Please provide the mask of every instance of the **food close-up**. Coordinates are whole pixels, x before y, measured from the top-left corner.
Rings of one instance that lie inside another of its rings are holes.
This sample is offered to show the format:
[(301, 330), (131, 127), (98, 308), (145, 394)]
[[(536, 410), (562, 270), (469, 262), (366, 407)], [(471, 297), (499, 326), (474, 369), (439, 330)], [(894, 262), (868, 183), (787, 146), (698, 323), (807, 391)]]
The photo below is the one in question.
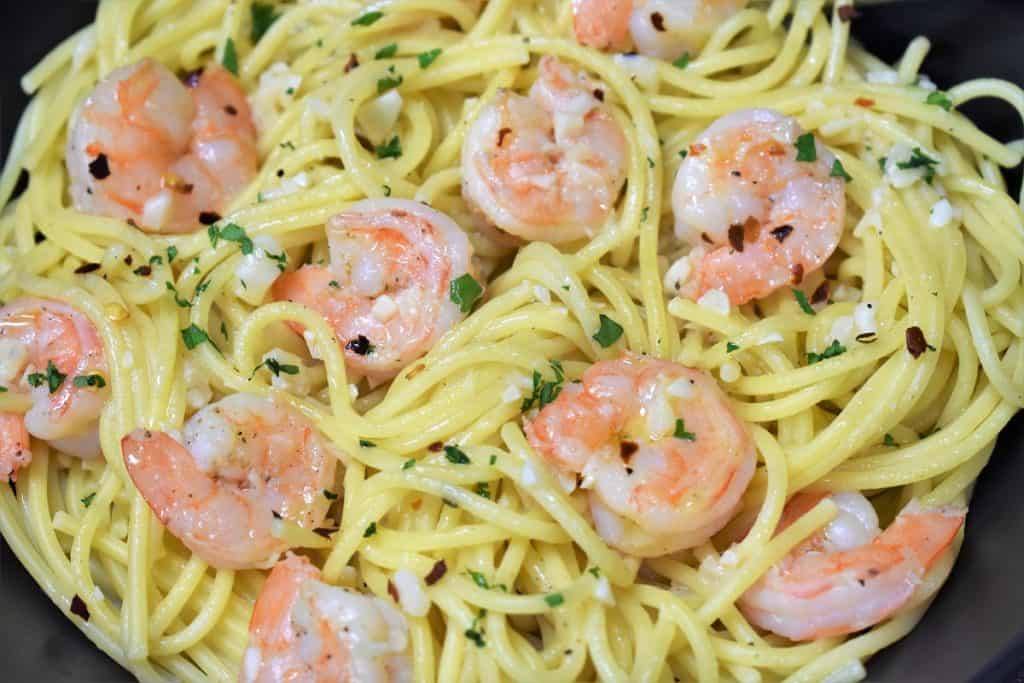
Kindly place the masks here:
[(852, 683), (873, 678), (875, 656), (913, 632), (958, 566), (965, 540), (985, 531), (972, 513), (976, 481), (991, 460), (1014, 457), (1001, 434), (1024, 403), (1024, 229), (1019, 172), (1024, 142), (993, 133), (967, 112), (985, 103), (1024, 115), (1024, 89), (979, 68), (964, 82), (936, 82), (927, 74), (932, 41), (921, 35), (876, 56), (857, 36), (869, 13), (851, 0), (384, 0), (100, 0), (76, 33), (48, 36), (31, 70), (5, 74), (26, 96), (0, 171), (0, 469), (0, 531), (6, 545), (56, 609), (125, 674), (142, 681), (345, 682), (595, 681)]

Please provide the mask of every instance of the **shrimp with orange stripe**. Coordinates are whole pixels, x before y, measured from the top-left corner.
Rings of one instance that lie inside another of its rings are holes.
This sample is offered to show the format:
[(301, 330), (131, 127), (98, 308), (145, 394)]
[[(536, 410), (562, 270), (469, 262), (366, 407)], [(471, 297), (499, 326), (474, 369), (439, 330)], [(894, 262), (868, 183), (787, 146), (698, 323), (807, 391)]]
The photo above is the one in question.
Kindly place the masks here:
[(596, 530), (610, 545), (634, 556), (655, 557), (698, 545), (720, 530), (735, 512), (755, 470), (757, 456), (752, 439), (716, 382), (706, 373), (676, 363), (629, 354), (618, 360), (597, 362), (584, 373), (581, 383), (569, 384), (524, 427), (533, 449), (551, 466), (567, 491), (580, 490), (586, 495)]

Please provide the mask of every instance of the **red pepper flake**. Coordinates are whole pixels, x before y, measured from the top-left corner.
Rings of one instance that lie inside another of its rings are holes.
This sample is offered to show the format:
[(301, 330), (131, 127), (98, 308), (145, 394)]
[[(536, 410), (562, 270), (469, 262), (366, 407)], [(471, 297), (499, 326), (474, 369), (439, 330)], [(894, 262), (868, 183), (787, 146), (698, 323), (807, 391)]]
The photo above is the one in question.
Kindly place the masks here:
[(812, 295), (811, 300), (811, 304), (818, 304), (827, 301), (829, 294), (830, 284), (826, 279), (816, 288)]
[(89, 621), (90, 615), (88, 608), (86, 604), (78, 594), (73, 596), (70, 606), (70, 612), (80, 617), (85, 621)]
[(387, 589), (388, 593), (397, 604), (400, 601), (399, 594), (397, 589), (393, 582), (389, 580), (387, 584)]
[(413, 501), (410, 505), (414, 510), (419, 510), (422, 504), (422, 499), (418, 498)]
[(204, 211), (199, 213), (199, 222), (203, 225), (209, 226), (215, 223), (221, 219), (220, 214), (212, 211)]
[(512, 132), (512, 129), (508, 127), (503, 127), (498, 131), (497, 146), (501, 147), (506, 136)]
[(907, 350), (916, 360), (929, 346), (920, 327), (916, 326), (912, 326), (906, 329), (905, 337)]
[(844, 5), (837, 8), (837, 14), (840, 20), (844, 22), (848, 22), (860, 16), (860, 13), (855, 9), (853, 5)]
[(447, 572), (447, 566), (445, 560), (442, 559), (435, 563), (430, 572), (426, 576), (424, 580), (427, 586), (433, 585), (439, 581)]
[(127, 266), (131, 266), (133, 263), (133, 255), (129, 254), (124, 257), (123, 261)]
[(702, 153), (707, 149), (706, 145), (699, 143), (690, 145), (689, 150), (689, 155), (694, 156), (698, 156)]
[(337, 528), (321, 527), (313, 528), (313, 532), (322, 537), (329, 539), (337, 530)]
[(622, 459), (627, 463), (639, 448), (638, 444), (632, 441), (622, 441), (620, 445), (620, 454)]
[(732, 248), (736, 251), (742, 253), (744, 249), (744, 225), (734, 224), (728, 228), (728, 240)]
[(351, 53), (347, 62), (344, 67), (344, 73), (348, 73), (359, 66), (359, 61), (355, 53)]
[(599, 101), (604, 102), (605, 98), (605, 94), (602, 89), (598, 88), (593, 91), (593, 96)]
[(706, 232), (702, 232), (701, 237), (703, 241), (709, 244), (713, 244), (713, 240), (711, 238)]
[(111, 175), (107, 156), (101, 152), (95, 159), (88, 164), (88, 167), (91, 175), (98, 180), (103, 180)]
[(859, 97), (854, 100), (854, 104), (861, 107), (868, 108), (872, 107), (877, 103), (873, 99), (865, 97)]
[(793, 285), (799, 285), (802, 283), (804, 276), (804, 267), (800, 262), (791, 266), (792, 280)]
[(431, 443), (428, 447), (428, 451), (436, 453), (442, 451), (444, 444), (440, 441)]
[(663, 16), (660, 12), (655, 12), (650, 15), (651, 24), (656, 30), (660, 32), (665, 32), (664, 20)]
[(147, 277), (152, 274), (152, 270), (151, 266), (147, 265), (143, 265), (133, 271), (137, 275)]
[(770, 230), (771, 234), (776, 238), (779, 243), (781, 243), (793, 232), (794, 228), (790, 225), (783, 225)]
[(85, 263), (75, 269), (74, 272), (76, 274), (85, 274), (93, 272), (100, 269), (101, 265), (98, 263)]
[(224, 107), (224, 111), (231, 116), (237, 116), (238, 112), (237, 108), (229, 104)]

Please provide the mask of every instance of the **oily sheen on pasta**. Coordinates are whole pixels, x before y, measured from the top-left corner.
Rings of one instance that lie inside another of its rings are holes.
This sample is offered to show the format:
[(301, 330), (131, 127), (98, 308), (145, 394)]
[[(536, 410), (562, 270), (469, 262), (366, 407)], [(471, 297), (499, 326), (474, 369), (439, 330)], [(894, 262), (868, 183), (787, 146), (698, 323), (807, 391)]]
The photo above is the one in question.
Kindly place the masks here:
[[(1007, 82), (983, 78), (940, 90), (920, 71), (930, 44), (919, 37), (892, 66), (864, 51), (850, 35), (853, 4), (806, 0), (711, 3), (691, 16), (669, 2), (384, 1), (101, 0), (94, 23), (62, 42), (21, 80), (31, 97), (0, 177), (1, 372), (28, 367), (0, 391), (0, 427), (11, 486), (0, 491), (0, 531), (44, 591), (93, 642), (142, 681), (249, 680), (274, 657), (277, 599), (298, 631), (321, 610), (341, 632), (341, 680), (494, 681), (860, 681), (870, 656), (912, 630), (952, 567), (963, 533), (970, 533), (969, 496), (1002, 428), (1024, 403), (1024, 222), (1000, 172), (1020, 163), (1024, 146), (993, 140), (957, 111), (968, 100), (997, 97), (1024, 114), (1024, 92)], [(110, 131), (108, 101), (144, 101), (157, 91), (168, 130), (142, 149)], [(724, 148), (764, 134), (764, 176), (714, 172)], [(524, 158), (551, 174), (524, 191), (514, 173)], [(861, 567), (838, 586), (831, 551)], [(204, 503), (219, 511), (200, 525), (192, 515)], [(225, 438), (236, 460), (212, 462)], [(123, 180), (147, 172), (152, 189)], [(754, 220), (743, 201), (764, 208)]]

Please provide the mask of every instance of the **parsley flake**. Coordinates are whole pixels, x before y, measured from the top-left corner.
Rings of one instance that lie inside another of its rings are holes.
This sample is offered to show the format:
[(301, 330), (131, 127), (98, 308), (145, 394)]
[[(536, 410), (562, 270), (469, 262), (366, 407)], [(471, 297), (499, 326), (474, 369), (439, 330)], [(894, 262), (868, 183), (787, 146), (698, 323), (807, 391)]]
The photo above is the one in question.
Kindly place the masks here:
[(282, 374), (292, 375), (296, 375), (301, 371), (298, 366), (290, 364), (283, 364), (273, 357), (268, 357), (254, 368), (250, 376), (251, 380), (261, 368), (266, 367), (273, 375), (278, 377)]
[(193, 323), (187, 328), (181, 330), (181, 336), (188, 350), (192, 350), (204, 342), (211, 341), (207, 333)]
[(678, 68), (685, 69), (691, 61), (691, 57), (689, 53), (685, 52), (684, 54), (672, 62), (673, 66)]
[(416, 460), (414, 459), (410, 459), (403, 463), (402, 468), (403, 470), (407, 470), (415, 466), (416, 462)]
[(376, 146), (375, 150), (376, 154), (379, 159), (392, 158), (398, 159), (402, 154), (402, 149), (399, 137), (395, 135), (387, 144)]
[(817, 160), (817, 152), (814, 137), (812, 133), (805, 133), (797, 138), (795, 145), (797, 152), (796, 161), (805, 162), (813, 162)]
[(726, 349), (727, 353), (731, 353), (739, 349), (740, 346), (730, 341), (726, 345)]
[(417, 57), (418, 62), (421, 69), (427, 69), (438, 57), (442, 52), (442, 48), (435, 48), (428, 51), (418, 54)]
[(168, 265), (169, 264), (174, 261), (178, 255), (179, 251), (177, 247), (172, 245), (166, 249)]
[(234, 223), (230, 223), (221, 228), (216, 225), (211, 225), (207, 230), (208, 237), (212, 247), (216, 248), (220, 240), (234, 242), (239, 244), (242, 254), (248, 255), (253, 253), (254, 247), (252, 240), (249, 238), (244, 228)]
[(45, 373), (32, 373), (28, 375), (27, 380), (32, 387), (40, 387), (44, 382), (47, 386), (50, 394), (55, 393), (63, 383), (67, 375), (58, 371), (52, 360), (47, 361), (47, 368)]
[(325, 489), (323, 491), (323, 496), (329, 500), (336, 500), (339, 498), (339, 494), (329, 490)]
[(254, 45), (259, 42), (272, 25), (280, 16), (274, 12), (274, 5), (255, 2), (250, 8), (252, 22), (252, 26), (250, 36), (251, 40)]
[(444, 446), (444, 451), (446, 459), (453, 464), (470, 464), (470, 458), (462, 450), (455, 446)]
[(474, 490), (476, 494), (481, 496), (487, 499), (491, 498), (489, 487), (489, 484), (486, 482), (478, 482), (475, 486)]
[(482, 287), (470, 274), (466, 273), (455, 279), (450, 282), (450, 300), (457, 305), (462, 313), (468, 313), (472, 308), (477, 299), (482, 295), (483, 291)]
[(392, 58), (396, 53), (398, 48), (397, 43), (391, 43), (381, 48), (375, 53), (374, 58), (378, 60)]
[(939, 91), (934, 91), (929, 93), (925, 101), (927, 104), (941, 107), (947, 112), (951, 111), (953, 104), (945, 92)]
[(600, 325), (599, 330), (591, 337), (596, 341), (604, 348), (612, 346), (623, 335), (624, 328), (615, 321), (603, 314), (599, 314)]
[(377, 90), (378, 94), (382, 94), (390, 90), (399, 86), (403, 83), (403, 77), (394, 71), (394, 67), (389, 67), (389, 73), (377, 81)]
[(351, 26), (370, 26), (376, 22), (384, 16), (382, 12), (378, 11), (372, 11), (364, 14), (351, 21)]
[(558, 593), (553, 593), (548, 595), (544, 597), (545, 602), (551, 607), (556, 607), (564, 603), (564, 598), (562, 594)]
[(836, 158), (831, 168), (830, 177), (837, 177), (842, 178), (847, 182), (853, 182), (853, 177), (848, 174), (839, 159)]
[(369, 524), (366, 528), (363, 535), (364, 538), (368, 538), (374, 536), (377, 532), (377, 526), (375, 521)]
[(897, 168), (904, 170), (918, 168), (925, 168), (924, 181), (931, 186), (935, 176), (935, 168), (940, 162), (927, 156), (923, 152), (919, 147), (915, 147), (910, 158), (904, 162), (897, 162)]
[(798, 289), (791, 289), (792, 292), (801, 309), (808, 315), (816, 315), (816, 312), (808, 301), (805, 293)]
[(682, 419), (677, 419), (675, 423), (675, 429), (673, 435), (675, 438), (692, 442), (696, 440), (696, 435), (693, 433), (686, 430), (684, 420)]
[(809, 365), (817, 363), (824, 360), (838, 356), (846, 352), (847, 349), (837, 340), (833, 340), (831, 344), (820, 354), (812, 352), (807, 352), (807, 364)]
[(555, 400), (561, 392), (564, 379), (564, 371), (559, 360), (553, 360), (549, 362), (555, 376), (555, 381), (544, 381), (540, 372), (535, 370), (533, 374), (533, 388), (531, 396), (524, 399), (521, 405), (521, 410), (525, 412), (530, 409), (536, 404), (541, 408)]
[(238, 59), (235, 44), (232, 38), (228, 38), (225, 45), (222, 57), (222, 65), (235, 76), (238, 76)]
[(91, 374), (89, 375), (80, 375), (75, 377), (73, 381), (73, 386), (80, 388), (93, 387), (99, 389), (106, 387), (106, 382), (103, 376), (99, 374)]
[(890, 447), (898, 447), (899, 445), (891, 434), (887, 433), (884, 436), (883, 445)]
[(96, 495), (96, 492), (93, 492), (80, 499), (84, 507), (89, 508), (93, 501)]
[(376, 444), (371, 441), (363, 439), (359, 439), (359, 443), (360, 447), (365, 448), (375, 448)]

